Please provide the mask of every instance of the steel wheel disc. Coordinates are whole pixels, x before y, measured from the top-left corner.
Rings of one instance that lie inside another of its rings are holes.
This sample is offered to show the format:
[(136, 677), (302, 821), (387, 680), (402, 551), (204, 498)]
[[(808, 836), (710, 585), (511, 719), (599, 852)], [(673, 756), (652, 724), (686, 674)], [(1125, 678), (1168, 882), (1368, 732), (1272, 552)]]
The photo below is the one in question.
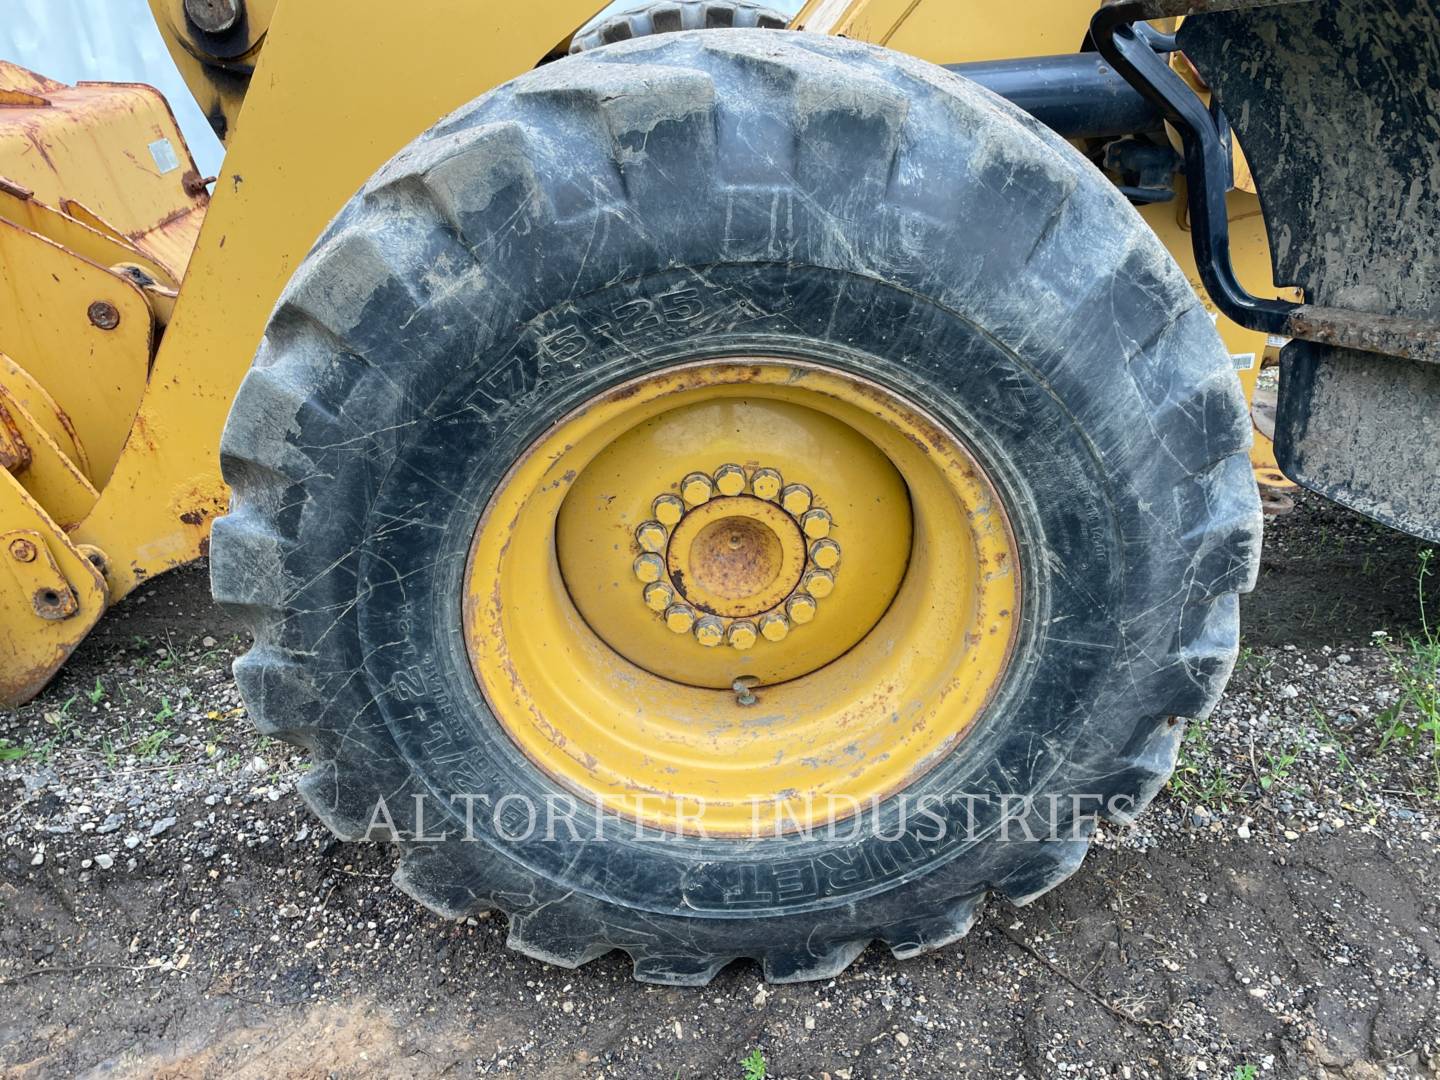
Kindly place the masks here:
[(950, 749), (979, 714), (1005, 674), (1020, 597), (1014, 542), (996, 489), (962, 445), (914, 405), (875, 385), (821, 366), (750, 358), (670, 369), (601, 394), (551, 429), (510, 469), (477, 528), (466, 573), (465, 634), (475, 674), (499, 722), (533, 762), (575, 793), (656, 827), (715, 836), (814, 827), (902, 789)]

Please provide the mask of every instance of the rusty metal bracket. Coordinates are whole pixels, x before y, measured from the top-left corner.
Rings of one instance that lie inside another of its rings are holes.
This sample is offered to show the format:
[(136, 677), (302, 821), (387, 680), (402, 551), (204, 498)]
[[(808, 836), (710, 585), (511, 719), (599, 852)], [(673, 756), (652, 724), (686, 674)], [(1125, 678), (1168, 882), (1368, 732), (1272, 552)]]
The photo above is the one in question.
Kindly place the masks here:
[(0, 534), (0, 555), (6, 562), (24, 594), (29, 596), (35, 615), (47, 621), (56, 621), (68, 618), (76, 613), (79, 607), (75, 592), (55, 561), (40, 533), (30, 530), (14, 530)]
[(14, 418), (0, 400), (0, 467), (9, 471), (13, 474), (24, 471), (32, 462), (31, 452)]
[(0, 708), (13, 707), (35, 696), (105, 611), (108, 600), (107, 581), (92, 554), (80, 552), (70, 538), (11, 474), (0, 469), (0, 519), (7, 527), (0, 535), (0, 617)]

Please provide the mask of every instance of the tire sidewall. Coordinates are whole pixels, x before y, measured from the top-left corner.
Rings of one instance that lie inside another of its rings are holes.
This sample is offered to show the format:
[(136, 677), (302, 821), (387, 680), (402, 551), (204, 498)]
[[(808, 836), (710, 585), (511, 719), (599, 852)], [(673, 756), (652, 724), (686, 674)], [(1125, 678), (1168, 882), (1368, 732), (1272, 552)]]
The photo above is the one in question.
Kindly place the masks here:
[[(1017, 809), (1007, 796), (1076, 794), (1062, 771), (1112, 673), (1095, 658), (1115, 649), (1116, 628), (1108, 613), (1120, 603), (1119, 542), (1104, 473), (1072, 415), (1024, 362), (955, 313), (899, 289), (824, 268), (739, 264), (708, 267), (703, 281), (683, 271), (654, 274), (566, 301), (535, 318), (505, 354), (480, 356), (452, 376), (411, 427), (372, 503), (369, 525), (357, 537), (367, 589), (358, 611), (364, 674), (397, 745), (428, 790), (427, 835), (482, 844), (562, 887), (656, 913), (781, 914), (863, 899), (957, 862), (972, 886), (995, 876), (1003, 860), (988, 857), (1001, 819)], [(574, 809), (578, 835), (543, 819), (564, 791), (526, 759), (495, 720), (472, 673), (461, 630), (464, 571), (479, 515), (508, 469), (540, 434), (588, 398), (634, 376), (701, 359), (764, 354), (815, 361), (874, 380), (926, 408), (974, 453), (1002, 491), (1021, 554), (1024, 600), (1013, 664), (991, 707), (950, 757), (855, 828), (746, 841), (675, 836), (604, 821), (582, 799)], [(1048, 624), (1065, 622), (1066, 637), (1036, 648)], [(1054, 823), (1065, 840), (1073, 824), (1062, 810)], [(665, 319), (667, 310), (685, 313), (683, 330)], [(505, 386), (503, 401), (483, 388)], [(736, 323), (737, 299), (749, 315)]]

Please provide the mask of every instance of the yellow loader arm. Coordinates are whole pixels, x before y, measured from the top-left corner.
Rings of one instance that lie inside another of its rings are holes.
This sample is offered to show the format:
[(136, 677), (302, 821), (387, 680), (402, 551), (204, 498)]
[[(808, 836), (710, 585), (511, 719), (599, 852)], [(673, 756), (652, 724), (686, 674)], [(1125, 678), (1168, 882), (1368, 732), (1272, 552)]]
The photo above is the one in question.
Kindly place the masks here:
[[(228, 501), (218, 464), (219, 431), (281, 287), (332, 216), (374, 170), (438, 117), (538, 63), (593, 14), (599, 0), (536, 0), (524, 13), (463, 0), (437, 0), (403, 12), (383, 0), (288, 3), (270, 19), (274, 4), (249, 2), (265, 29), (228, 57), (225, 74), (188, 37), (181, 0), (151, 0), (155, 14), (193, 88), (211, 88), (201, 104), (224, 124), (228, 151), (223, 172), (209, 198), (162, 98), (150, 88), (66, 87), (9, 65), (0, 68), (0, 323), (0, 557), (0, 704), (15, 706), (39, 692), (105, 610), (147, 578), (205, 554), (211, 520)], [(237, 73), (253, 62), (264, 40), (264, 60), (246, 91)], [(244, 124), (235, 123), (241, 94), (243, 90)]]

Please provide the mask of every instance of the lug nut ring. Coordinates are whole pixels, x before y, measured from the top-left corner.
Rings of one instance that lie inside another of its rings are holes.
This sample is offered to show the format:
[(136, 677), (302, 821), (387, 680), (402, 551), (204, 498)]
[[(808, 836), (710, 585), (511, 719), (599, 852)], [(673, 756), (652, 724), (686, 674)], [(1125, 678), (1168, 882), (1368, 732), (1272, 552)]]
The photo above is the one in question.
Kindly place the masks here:
[[(694, 471), (683, 476), (672, 491), (658, 494), (651, 503), (652, 518), (641, 523), (634, 531), (635, 557), (632, 570), (642, 586), (642, 602), (677, 635), (687, 635), (704, 648), (725, 646), (742, 652), (763, 641), (780, 642), (795, 628), (809, 624), (819, 616), (820, 601), (834, 593), (842, 548), (833, 534), (838, 526), (807, 484), (786, 482), (777, 470), (766, 467), (750, 468), (726, 462), (712, 472)], [(672, 575), (665, 554), (684, 518), (715, 500), (749, 497), (774, 505), (792, 520), (804, 545), (804, 565), (793, 588), (763, 610), (738, 616), (717, 614), (700, 609), (686, 598), (683, 582)]]

